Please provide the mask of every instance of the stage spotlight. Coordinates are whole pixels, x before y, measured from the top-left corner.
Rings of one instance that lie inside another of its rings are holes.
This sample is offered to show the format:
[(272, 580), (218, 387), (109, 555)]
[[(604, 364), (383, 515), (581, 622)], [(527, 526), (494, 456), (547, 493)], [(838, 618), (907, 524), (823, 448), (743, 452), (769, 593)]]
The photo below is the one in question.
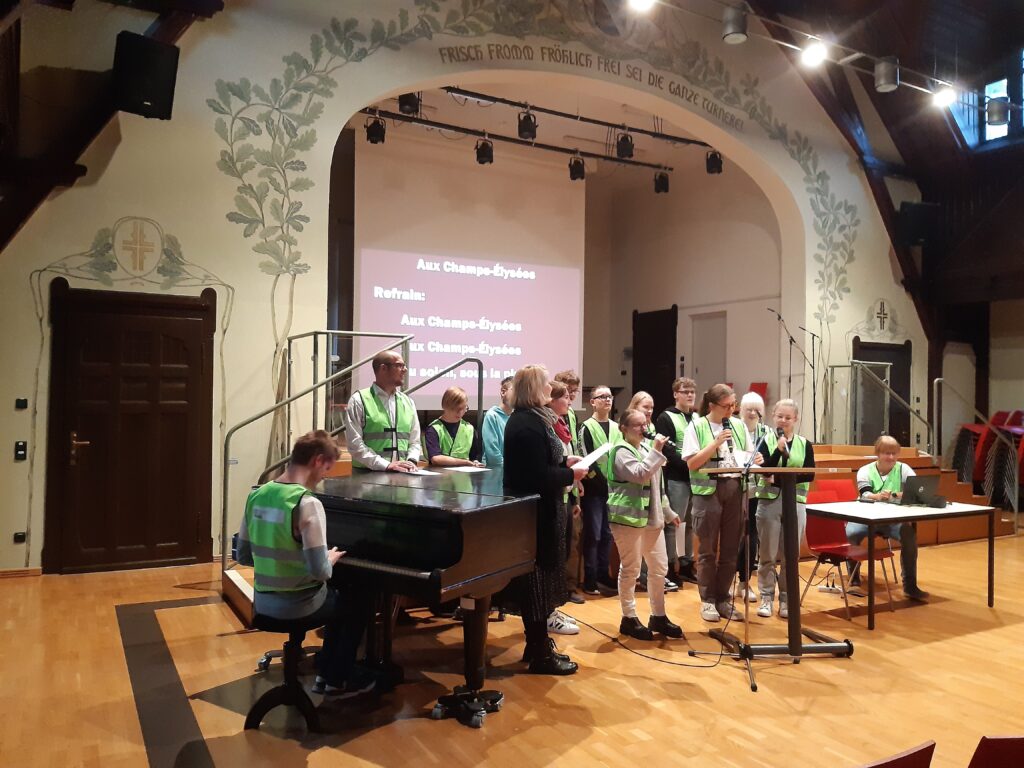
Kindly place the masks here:
[(933, 104), (939, 108), (945, 108), (950, 106), (957, 100), (957, 94), (954, 88), (948, 85), (937, 85), (936, 88), (932, 93)]
[(570, 159), (568, 164), (569, 176), (572, 181), (585, 179), (585, 166), (583, 158), (577, 154), (574, 154)]
[(1007, 96), (989, 98), (985, 106), (986, 116), (986, 123), (991, 126), (1000, 126), (1007, 125), (1009, 121), (1009, 101)]
[(616, 142), (616, 154), (619, 159), (628, 159), (633, 157), (634, 153), (634, 145), (631, 136), (627, 133), (619, 133)]
[(408, 115), (418, 115), (420, 111), (421, 101), (420, 93), (407, 93), (399, 95), (398, 100), (399, 111), (403, 114)]
[(743, 9), (735, 7), (728, 6), (723, 9), (723, 15), (722, 40), (727, 44), (733, 45), (744, 43), (747, 39), (747, 19), (746, 14)]
[(801, 63), (808, 67), (816, 67), (826, 60), (828, 54), (828, 50), (826, 46), (822, 41), (815, 39), (811, 39), (802, 50), (800, 55)]
[(654, 179), (654, 191), (656, 194), (669, 192), (669, 174), (663, 171), (655, 172)]
[(524, 140), (535, 140), (537, 135), (537, 118), (528, 110), (519, 114), (518, 121), (518, 137)]
[(644, 13), (648, 11), (655, 5), (655, 0), (628, 0), (628, 5), (631, 10)]
[(385, 142), (386, 132), (386, 125), (383, 119), (379, 117), (368, 117), (365, 123), (366, 139), (370, 144), (381, 144)]
[(481, 165), (493, 163), (493, 143), (489, 140), (484, 138), (477, 141), (475, 146), (476, 162)]
[(717, 174), (721, 174), (723, 170), (723, 161), (720, 152), (713, 150), (707, 153), (706, 158), (706, 171), (708, 175)]
[(881, 93), (886, 93), (894, 91), (898, 88), (900, 81), (898, 60), (894, 55), (877, 60), (874, 67), (875, 91)]

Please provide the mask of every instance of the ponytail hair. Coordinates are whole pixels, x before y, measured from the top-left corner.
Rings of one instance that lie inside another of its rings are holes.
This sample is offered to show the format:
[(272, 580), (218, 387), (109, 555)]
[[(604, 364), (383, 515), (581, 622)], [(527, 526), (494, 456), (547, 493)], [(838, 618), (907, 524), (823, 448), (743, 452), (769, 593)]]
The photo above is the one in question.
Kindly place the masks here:
[(734, 396), (734, 391), (729, 385), (722, 383), (714, 385), (704, 393), (698, 415), (705, 416), (709, 413), (711, 405), (719, 403), (724, 398)]

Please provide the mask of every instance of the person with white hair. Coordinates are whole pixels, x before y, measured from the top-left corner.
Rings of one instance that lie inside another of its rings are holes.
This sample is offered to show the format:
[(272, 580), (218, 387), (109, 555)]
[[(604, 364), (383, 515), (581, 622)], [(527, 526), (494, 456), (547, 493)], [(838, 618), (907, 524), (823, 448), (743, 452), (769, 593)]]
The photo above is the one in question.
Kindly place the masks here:
[[(737, 571), (739, 576), (741, 596), (750, 602), (756, 602), (759, 596), (749, 587), (749, 580), (755, 568), (758, 549), (758, 533), (756, 519), (757, 500), (753, 493), (754, 487), (752, 483), (747, 489), (747, 498), (746, 503), (747, 513), (746, 538), (741, 542), (737, 562)], [(747, 433), (749, 450), (755, 450), (768, 431), (763, 422), (765, 407), (764, 399), (758, 393), (751, 391), (742, 396), (739, 407), (739, 414)]]

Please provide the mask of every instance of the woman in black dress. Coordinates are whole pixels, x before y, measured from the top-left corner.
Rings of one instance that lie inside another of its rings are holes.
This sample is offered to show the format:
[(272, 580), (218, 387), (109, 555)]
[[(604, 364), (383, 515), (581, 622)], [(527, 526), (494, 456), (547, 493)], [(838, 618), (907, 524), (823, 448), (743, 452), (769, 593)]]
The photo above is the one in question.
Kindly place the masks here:
[(563, 502), (563, 489), (582, 479), (587, 470), (571, 468), (580, 458), (564, 455), (562, 444), (554, 431), (556, 416), (546, 404), (550, 401), (551, 386), (546, 368), (531, 364), (519, 370), (514, 377), (512, 402), (514, 410), (507, 423), (504, 438), (504, 490), (506, 494), (518, 496), (539, 494), (537, 525), (536, 568), (530, 573), (516, 578), (509, 587), (520, 603), (526, 638), (524, 657), (532, 673), (562, 675), (574, 674), (578, 666), (566, 655), (557, 653), (553, 640), (548, 637), (547, 616), (567, 599), (565, 576), (567, 511)]

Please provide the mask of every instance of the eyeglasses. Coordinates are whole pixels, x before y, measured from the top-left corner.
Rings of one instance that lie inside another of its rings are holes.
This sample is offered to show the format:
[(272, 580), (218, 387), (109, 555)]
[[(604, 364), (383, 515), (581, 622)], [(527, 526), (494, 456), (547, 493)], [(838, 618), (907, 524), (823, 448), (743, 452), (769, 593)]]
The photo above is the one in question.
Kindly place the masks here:
[(717, 407), (727, 408), (731, 410), (736, 408), (736, 401), (734, 400), (730, 403), (716, 403)]
[(602, 395), (596, 395), (591, 399), (598, 400), (612, 400), (613, 396), (610, 394), (604, 394)]
[(390, 362), (385, 364), (389, 367), (394, 367), (403, 370), (408, 368), (407, 364), (403, 363)]
[(676, 390), (673, 394), (689, 394), (696, 395), (696, 390), (692, 389), (682, 389), (680, 390)]

